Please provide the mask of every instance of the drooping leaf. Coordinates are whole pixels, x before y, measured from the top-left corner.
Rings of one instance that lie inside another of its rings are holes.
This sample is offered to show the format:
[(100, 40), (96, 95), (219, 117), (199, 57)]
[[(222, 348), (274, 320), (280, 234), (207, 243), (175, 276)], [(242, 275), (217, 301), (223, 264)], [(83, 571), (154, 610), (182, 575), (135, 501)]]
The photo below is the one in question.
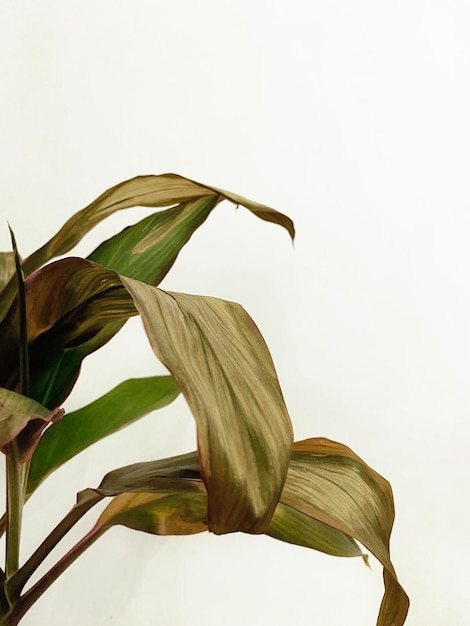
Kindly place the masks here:
[(138, 492), (152, 491), (159, 488), (165, 479), (172, 480), (172, 484), (177, 491), (177, 479), (202, 480), (198, 455), (196, 451), (188, 453), (154, 461), (136, 463), (119, 468), (110, 472), (104, 477), (97, 490), (104, 495), (115, 495), (129, 491)]
[(374, 554), (384, 567), (385, 592), (377, 622), (377, 626), (401, 626), (405, 620), (409, 604), (408, 597), (400, 585), (390, 559), (389, 544), (394, 515), (393, 497), (389, 483), (367, 465), (346, 446), (323, 438), (295, 442), (287, 477), (281, 499), (281, 503), (356, 539)]
[(15, 272), (15, 257), (13, 252), (0, 252), (0, 289), (14, 276)]
[(123, 182), (107, 190), (89, 205), (83, 209), (75, 213), (49, 241), (25, 260), (23, 267), (27, 275), (40, 267), (54, 257), (64, 254), (69, 251), (91, 230), (99, 223), (117, 211), (137, 206), (148, 207), (163, 207), (214, 194), (210, 190), (185, 178), (172, 174), (164, 174), (159, 176), (139, 176)]
[(334, 556), (351, 557), (364, 556), (358, 544), (348, 535), (283, 503), (278, 503), (274, 515), (266, 532), (270, 536), (285, 542), (314, 549)]
[[(117, 211), (136, 206), (163, 207), (204, 198), (208, 201), (210, 196), (215, 203), (223, 199), (229, 200), (245, 207), (261, 219), (275, 223), (287, 229), (292, 239), (295, 233), (292, 221), (286, 216), (270, 208), (237, 195), (215, 188), (207, 186), (174, 174), (165, 174), (158, 176), (139, 176), (119, 184), (107, 191), (85, 208), (73, 215), (64, 225), (54, 237), (24, 261), (23, 267), (26, 277), (53, 258), (70, 251), (91, 229), (103, 220)], [(4, 317), (16, 292), (14, 283), (11, 279), (3, 288), (0, 300), (0, 321)], [(132, 277), (144, 280), (138, 276), (133, 275)]]
[(207, 196), (218, 195), (243, 205), (261, 218), (285, 226), (293, 238), (294, 234), (292, 223), (287, 217), (272, 209), (238, 196), (233, 196), (228, 192), (205, 186), (176, 174), (164, 174), (157, 176), (139, 176), (119, 184), (109, 189), (88, 206), (71, 217), (54, 237), (38, 250), (25, 260), (23, 265), (26, 275), (37, 269), (52, 258), (68, 252), (96, 225), (107, 217), (120, 210), (136, 206), (155, 207), (163, 207)]
[(45, 478), (71, 458), (94, 443), (134, 422), (154, 410), (164, 407), (173, 401), (180, 392), (171, 376), (157, 376), (125, 381), (103, 396), (85, 407), (69, 413), (59, 422), (45, 432), (32, 457), (27, 486), (27, 494), (30, 495)]
[(110, 527), (117, 524), (126, 526), (133, 529), (159, 535), (187, 535), (207, 531), (207, 496), (203, 483), (193, 483), (199, 487), (199, 491), (194, 490), (188, 480), (190, 486), (187, 491), (182, 489), (182, 485), (176, 493), (127, 493), (115, 497), (101, 515), (97, 522), (98, 527)]
[(206, 219), (217, 203), (218, 197), (213, 195), (189, 201), (167, 210), (156, 213), (129, 227), (100, 245), (88, 258), (125, 276), (137, 279), (156, 286), (160, 283), (174, 263), (181, 249), (188, 241), (193, 233)]
[(294, 225), (291, 219), (285, 215), (267, 206), (247, 199), (231, 192), (213, 187), (212, 189), (222, 196), (224, 198), (233, 202), (238, 205), (241, 205), (250, 210), (255, 215), (262, 220), (277, 224), (285, 228), (293, 241), (295, 237), (295, 230)]
[(104, 496), (114, 496), (112, 501), (100, 516), (95, 528), (107, 528), (119, 524), (153, 534), (166, 535), (185, 535), (207, 531), (207, 494), (205, 486), (200, 476), (197, 452), (157, 461), (133, 464), (113, 471), (106, 475), (97, 490), (86, 490), (83, 494), (92, 493), (85, 498), (92, 498), (94, 493)]
[[(165, 487), (177, 492), (179, 479), (188, 480), (200, 480), (201, 476), (198, 452), (192, 452), (156, 461), (137, 463), (114, 470), (106, 475), (96, 491), (103, 495), (114, 495), (126, 492), (148, 492), (152, 489)], [(278, 503), (274, 515), (266, 532), (269, 535), (280, 540), (315, 549), (330, 554), (347, 557), (356, 556), (363, 556), (361, 549), (351, 537), (282, 503)]]
[(209, 502), (209, 528), (219, 534), (240, 530), (256, 533), (265, 531), (273, 514), (285, 480), (291, 449), (292, 429), (270, 354), (255, 324), (240, 305), (212, 298), (165, 292), (132, 279), (122, 278), (139, 311), (150, 342), (156, 354), (169, 369), (186, 399), (196, 420), (198, 445), (202, 474), (207, 487)]
[(4, 453), (8, 444), (16, 437), (20, 463), (29, 459), (35, 447), (44, 428), (51, 422), (59, 420), (65, 414), (61, 408), (51, 411), (33, 400), (9, 390), (0, 387), (0, 448)]

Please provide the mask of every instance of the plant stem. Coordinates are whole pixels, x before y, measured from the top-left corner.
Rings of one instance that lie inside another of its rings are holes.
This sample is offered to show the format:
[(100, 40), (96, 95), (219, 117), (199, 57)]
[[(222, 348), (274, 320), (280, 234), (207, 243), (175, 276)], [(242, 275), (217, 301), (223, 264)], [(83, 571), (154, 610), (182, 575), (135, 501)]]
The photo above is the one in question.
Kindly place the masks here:
[(19, 457), (16, 447), (16, 442), (10, 442), (6, 456), (6, 480), (7, 484), (6, 515), (6, 554), (5, 571), (7, 580), (19, 569), (19, 561), (20, 539), (24, 497), (24, 480), (23, 469), (19, 461)]
[(9, 596), (13, 598), (18, 597), (27, 581), (50, 553), (75, 524), (98, 502), (104, 497), (96, 493), (94, 496), (90, 493), (89, 497), (76, 504), (63, 519), (52, 531), (24, 564), (7, 583), (7, 591)]
[(61, 559), (27, 592), (22, 596), (13, 608), (11, 612), (3, 622), (4, 626), (16, 626), (25, 614), (49, 587), (77, 558), (101, 536), (107, 531), (107, 526), (96, 526), (84, 537)]

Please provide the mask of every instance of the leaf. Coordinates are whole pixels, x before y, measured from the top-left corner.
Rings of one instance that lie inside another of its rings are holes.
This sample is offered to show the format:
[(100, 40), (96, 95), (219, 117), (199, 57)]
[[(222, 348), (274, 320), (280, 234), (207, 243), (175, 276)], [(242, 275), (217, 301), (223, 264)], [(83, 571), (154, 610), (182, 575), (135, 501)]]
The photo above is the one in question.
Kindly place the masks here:
[(0, 289), (14, 276), (15, 272), (15, 256), (13, 252), (0, 252)]
[(265, 205), (254, 202), (236, 194), (220, 189), (213, 187), (211, 189), (219, 194), (224, 198), (233, 202), (238, 205), (241, 205), (250, 210), (255, 215), (262, 220), (277, 224), (285, 228), (293, 241), (295, 237), (295, 230), (294, 225), (291, 219), (285, 215)]
[(137, 206), (152, 207), (162, 207), (214, 194), (210, 190), (185, 178), (172, 174), (165, 174), (158, 176), (139, 176), (123, 182), (107, 190), (89, 205), (83, 209), (75, 213), (49, 241), (24, 261), (23, 268), (27, 275), (55, 257), (64, 254), (69, 251), (91, 230), (99, 223), (117, 211)]
[[(87, 260), (72, 257), (50, 264), (29, 277), (25, 282), (26, 314), (28, 322), (27, 332), (30, 366), (30, 396), (45, 405), (52, 407), (60, 405), (70, 392), (77, 377), (81, 362), (85, 356), (98, 348), (111, 338), (129, 317), (137, 314), (132, 301), (117, 275), (113, 272)], [(0, 326), (0, 339), (2, 346), (2, 359), (0, 363), (0, 386), (19, 391), (19, 313), (18, 300), (15, 300)]]
[(116, 271), (122, 275), (140, 280), (149, 284), (158, 285), (173, 265), (181, 249), (188, 241), (193, 233), (206, 219), (216, 205), (218, 200), (217, 196), (212, 195), (183, 203), (173, 208), (153, 214), (133, 226), (129, 227), (100, 245), (88, 258)]
[(63, 419), (45, 432), (32, 458), (28, 480), (27, 492), (29, 496), (43, 480), (64, 463), (94, 443), (134, 422), (150, 412), (168, 405), (178, 396), (179, 390), (171, 376), (157, 376), (147, 378), (133, 379), (125, 381), (103, 396), (90, 404), (76, 411), (68, 413)]
[(389, 543), (394, 517), (393, 497), (389, 483), (367, 465), (346, 446), (323, 438), (303, 440), (294, 444), (291, 461), (281, 500), (283, 504), (344, 533), (356, 539), (374, 554), (384, 567), (385, 592), (377, 622), (377, 626), (401, 626), (405, 620), (409, 604), (408, 597), (400, 585), (390, 559)]
[[(164, 174), (159, 176), (138, 176), (109, 189), (88, 206), (73, 215), (51, 239), (23, 262), (23, 272), (28, 276), (50, 260), (69, 251), (96, 225), (117, 211), (137, 206), (162, 207), (204, 198), (209, 202), (218, 202), (223, 198), (244, 206), (260, 218), (280, 225), (287, 229), (293, 239), (295, 233), (292, 221), (286, 216), (270, 208), (216, 188), (205, 186), (175, 174)], [(4, 317), (14, 297), (17, 288), (11, 279), (3, 288), (0, 299), (0, 321)], [(185, 245), (187, 238), (180, 246)]]
[(94, 530), (103, 529), (119, 524), (138, 530), (159, 535), (186, 535), (207, 531), (207, 495), (205, 486), (200, 476), (198, 457), (196, 452), (157, 461), (133, 464), (113, 471), (106, 475), (97, 490), (85, 490), (84, 495), (93, 492), (102, 496), (115, 496), (98, 520)]
[(207, 497), (203, 483), (198, 483), (200, 491), (195, 491), (190, 483), (187, 492), (181, 488), (177, 493), (126, 493), (115, 497), (101, 515), (97, 522), (96, 527), (110, 527), (117, 524), (126, 526), (133, 529), (159, 535), (187, 535), (207, 531)]
[[(133, 491), (133, 493), (167, 490), (175, 494), (181, 490), (188, 490), (188, 480), (201, 481), (199, 459), (196, 451), (185, 454), (156, 461), (139, 463), (122, 467), (107, 474), (96, 491), (103, 496), (111, 496)], [(352, 538), (331, 527), (294, 510), (287, 506), (279, 503), (269, 526), (267, 534), (280, 540), (308, 547), (339, 556), (363, 556), (360, 548)]]
[(270, 536), (282, 541), (314, 549), (334, 556), (349, 557), (364, 556), (358, 544), (348, 535), (285, 504), (279, 503), (266, 533)]
[(283, 487), (289, 461), (292, 438), (292, 429), (269, 351), (253, 321), (240, 305), (213, 298), (165, 292), (132, 279), (122, 278), (141, 316), (150, 342), (159, 359), (167, 366), (185, 397), (196, 420), (198, 445), (202, 474), (207, 487), (209, 503), (209, 529), (218, 534), (240, 530), (255, 533), (266, 531)]
[(97, 490), (101, 495), (116, 495), (127, 491), (140, 492), (158, 490), (165, 479), (176, 488), (178, 483), (173, 479), (181, 479), (202, 480), (198, 455), (196, 451), (188, 453), (154, 461), (131, 464), (110, 472), (104, 477)]
[(292, 223), (287, 217), (268, 207), (263, 206), (238, 196), (233, 196), (228, 192), (205, 186), (176, 174), (165, 174), (157, 176), (139, 176), (119, 184), (109, 189), (88, 206), (75, 214), (68, 220), (56, 235), (37, 251), (27, 258), (23, 265), (26, 276), (54, 257), (64, 254), (73, 248), (92, 228), (103, 220), (117, 211), (135, 206), (156, 207), (162, 207), (216, 194), (243, 205), (261, 218), (281, 225), (288, 229), (292, 238), (294, 234)]
[(9, 390), (0, 388), (0, 448), (5, 454), (7, 445), (16, 437), (20, 462), (24, 462), (29, 459), (38, 441), (42, 431), (50, 422), (59, 420), (64, 412), (61, 408), (51, 411), (33, 400)]

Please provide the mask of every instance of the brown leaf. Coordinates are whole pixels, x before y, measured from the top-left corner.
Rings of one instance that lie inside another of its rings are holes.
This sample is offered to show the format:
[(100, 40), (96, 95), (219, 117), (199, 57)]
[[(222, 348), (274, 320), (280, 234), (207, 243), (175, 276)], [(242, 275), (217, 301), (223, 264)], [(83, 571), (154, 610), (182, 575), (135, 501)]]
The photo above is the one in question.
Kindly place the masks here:
[(385, 592), (377, 622), (377, 626), (400, 626), (405, 622), (410, 600), (399, 583), (390, 558), (389, 543), (394, 517), (394, 506), (390, 484), (346, 446), (324, 438), (314, 438), (295, 443), (281, 502), (356, 539), (374, 554), (384, 567)]
[(269, 351), (255, 324), (240, 305), (213, 298), (166, 292), (133, 280), (121, 278), (129, 291), (141, 316), (150, 342), (156, 354), (169, 369), (186, 399), (196, 420), (201, 470), (207, 487), (209, 502), (209, 529), (218, 534), (240, 530), (255, 533), (264, 532), (273, 514), (285, 480), (291, 449), (292, 429)]

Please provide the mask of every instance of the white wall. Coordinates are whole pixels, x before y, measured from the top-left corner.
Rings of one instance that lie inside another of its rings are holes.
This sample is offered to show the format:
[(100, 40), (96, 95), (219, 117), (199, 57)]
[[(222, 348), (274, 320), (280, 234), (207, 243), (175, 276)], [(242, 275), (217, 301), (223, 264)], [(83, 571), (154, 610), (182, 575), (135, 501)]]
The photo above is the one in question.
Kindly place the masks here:
[[(233, 191), (286, 211), (299, 229), (294, 250), (283, 231), (224, 204), (194, 237), (163, 285), (171, 289), (226, 297), (241, 302), (257, 321), (271, 348), (298, 438), (323, 435), (346, 443), (392, 482), (398, 511), (391, 549), (399, 575), (412, 600), (408, 626), (462, 626), (468, 620), (467, 562), (470, 555), (468, 485), (470, 336), (469, 259), (470, 72), (469, 5), (464, 0), (350, 1), (207, 0), (63, 2), (3, 2), (0, 7), (0, 147), (1, 249), (9, 248), (6, 219), (13, 225), (23, 256), (35, 249), (71, 215), (113, 184), (138, 174), (172, 171)], [(255, 536), (160, 538), (114, 528), (60, 579), (24, 620), (24, 624), (208, 626), (311, 624), (325, 626), (374, 624), (382, 589), (379, 564), (370, 573), (358, 560), (341, 560)], [(194, 449), (194, 426), (182, 400), (70, 462), (62, 477), (52, 477), (27, 507), (24, 557), (72, 503), (76, 490), (97, 484), (105, 471), (124, 464)], [(126, 377), (161, 372), (135, 322), (104, 351), (89, 358), (68, 408), (83, 405)], [(85, 240), (79, 251), (86, 255), (97, 242), (143, 214), (138, 210), (115, 217)], [(77, 530), (76, 538), (93, 524), (93, 515)]]

